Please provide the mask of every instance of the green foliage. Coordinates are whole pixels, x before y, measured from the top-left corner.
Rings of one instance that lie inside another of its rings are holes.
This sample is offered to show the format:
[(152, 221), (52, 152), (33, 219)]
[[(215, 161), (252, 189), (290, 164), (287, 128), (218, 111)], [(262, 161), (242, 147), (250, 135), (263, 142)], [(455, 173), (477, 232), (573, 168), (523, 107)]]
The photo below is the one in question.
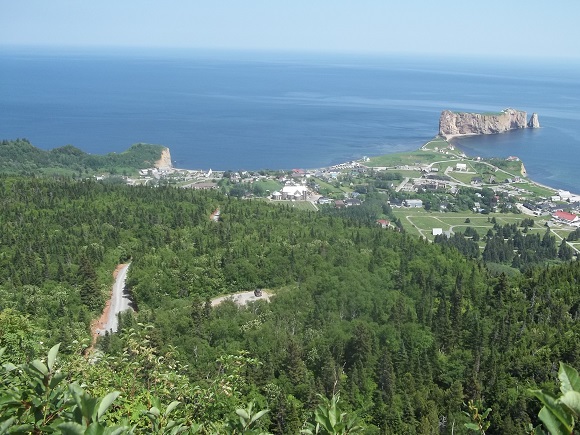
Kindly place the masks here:
[(365, 429), (360, 420), (356, 415), (349, 415), (345, 412), (342, 412), (339, 406), (339, 395), (333, 395), (331, 399), (319, 396), (322, 402), (314, 412), (314, 423), (306, 423), (306, 428), (300, 432), (304, 434), (317, 434), (340, 435), (364, 433)]
[(54, 367), (60, 344), (51, 348), (48, 354), (46, 364), (39, 359), (16, 366), (10, 363), (4, 364), (5, 375), (2, 379), (2, 394), (0, 398), (0, 425), (3, 433), (21, 433), (25, 432), (48, 433), (59, 431), (67, 434), (120, 433), (125, 429), (121, 427), (108, 427), (103, 418), (105, 413), (119, 395), (119, 392), (112, 392), (100, 399), (91, 397), (78, 384), (66, 382), (66, 375)]
[(68, 145), (48, 151), (45, 151), (35, 147), (25, 139), (18, 139), (13, 141), (5, 140), (0, 142), (0, 173), (24, 173), (34, 175), (44, 173), (70, 175), (79, 174), (84, 176), (98, 172), (119, 173), (124, 171), (135, 172), (140, 169), (153, 167), (154, 163), (160, 158), (163, 147), (158, 145), (142, 144), (134, 144), (126, 151), (122, 153), (112, 153), (105, 155), (90, 155), (73, 146)]
[[(69, 409), (77, 405), (67, 384), (77, 382), (87, 395), (88, 403), (96, 403), (114, 390), (121, 393), (96, 423), (128, 427), (136, 433), (182, 430), (227, 433), (226, 428), (244, 428), (236, 409), (270, 409), (246, 430), (296, 434), (324, 397), (341, 396), (335, 421), (357, 414), (367, 433), (450, 433), (473, 421), (463, 414), (462, 404), (472, 399), (480, 409), (491, 408), (489, 433), (525, 433), (529, 424), (538, 425), (538, 410), (521, 385), (552, 388), (551, 366), (557, 361), (580, 365), (580, 301), (576, 287), (580, 279), (579, 261), (527, 268), (516, 275), (490, 273), (478, 259), (468, 260), (455, 249), (377, 227), (371, 215), (388, 211), (379, 194), (369, 193), (369, 207), (344, 217), (334, 212), (315, 213), (253, 200), (240, 200), (214, 192), (108, 185), (86, 181), (0, 177), (0, 346), (7, 349), (2, 362), (34, 360), (62, 341), (58, 361), (41, 360), (49, 372), (68, 374), (61, 384)], [(88, 324), (97, 316), (111, 284), (111, 274), (121, 257), (133, 261), (126, 284), (139, 310), (120, 317), (120, 332), (100, 338), (95, 354), (87, 350)], [(276, 295), (268, 303), (261, 298), (241, 307), (230, 301), (212, 307), (212, 297), (257, 288)], [(2, 374), (2, 396), (17, 379), (13, 370)], [(552, 251), (551, 232), (539, 235), (539, 248)], [(517, 229), (498, 227), (488, 237), (500, 232), (515, 240)], [(208, 217), (219, 206), (221, 221), (213, 222)], [(316, 430), (316, 416), (309, 420)], [(512, 265), (503, 263), (501, 273)], [(84, 283), (97, 284), (83, 290)]]
[[(117, 391), (109, 392), (101, 398), (92, 396), (75, 381), (71, 382), (67, 373), (56, 367), (59, 344), (50, 349), (45, 363), (40, 360), (36, 360), (16, 366), (11, 363), (5, 363), (0, 385), (0, 433), (52, 433), (57, 432), (65, 434), (123, 434), (146, 433), (158, 434), (199, 433), (266, 434), (267, 432), (257, 428), (259, 421), (268, 411), (264, 410), (255, 412), (252, 403), (245, 409), (236, 409), (237, 419), (227, 418), (220, 420), (207, 418), (203, 423), (189, 423), (183, 415), (171, 416), (181, 403), (173, 400), (165, 409), (157, 397), (151, 397), (152, 406), (131, 417), (121, 419), (123, 424), (115, 424), (115, 414), (120, 413), (126, 416), (132, 407), (130, 402), (118, 402), (121, 392)], [(86, 377), (87, 364), (81, 363), (83, 373)], [(0, 353), (1, 359), (6, 349), (1, 348)], [(101, 381), (107, 375), (101, 370)], [(108, 412), (116, 406), (116, 412)]]
[(552, 434), (566, 434), (573, 433), (576, 421), (580, 416), (580, 377), (577, 370), (567, 364), (560, 362), (558, 377), (560, 381), (560, 389), (561, 395), (557, 398), (548, 393), (541, 390), (530, 390), (530, 392), (540, 400), (543, 406), (538, 415), (548, 432)]
[(492, 410), (491, 408), (487, 408), (484, 412), (480, 412), (479, 407), (471, 400), (467, 403), (468, 411), (463, 411), (472, 421), (468, 423), (464, 423), (464, 427), (470, 431), (473, 431), (484, 435), (486, 430), (490, 428), (490, 421), (486, 419), (488, 419), (489, 415)]

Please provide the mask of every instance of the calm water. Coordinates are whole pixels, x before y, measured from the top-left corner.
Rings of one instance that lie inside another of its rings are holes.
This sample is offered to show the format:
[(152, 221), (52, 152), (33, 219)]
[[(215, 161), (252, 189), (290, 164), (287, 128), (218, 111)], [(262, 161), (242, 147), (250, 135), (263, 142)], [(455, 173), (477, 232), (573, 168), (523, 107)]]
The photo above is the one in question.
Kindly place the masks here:
[(416, 149), (437, 134), (439, 114), (444, 109), (471, 111), (497, 111), (507, 107), (538, 113), (543, 129), (535, 131), (520, 131), (502, 135), (460, 139), (459, 144), (469, 155), (500, 156), (517, 155), (524, 161), (531, 177), (540, 182), (580, 192), (580, 181), (576, 170), (580, 160), (580, 65), (524, 62), (515, 63), (497, 60), (335, 56), (328, 55), (207, 52), (52, 51), (0, 49), (0, 138), (27, 137), (34, 145), (46, 149), (72, 144), (90, 153), (120, 152), (137, 142), (157, 143), (170, 147), (176, 166), (188, 168), (239, 169), (318, 167), (362, 157)]

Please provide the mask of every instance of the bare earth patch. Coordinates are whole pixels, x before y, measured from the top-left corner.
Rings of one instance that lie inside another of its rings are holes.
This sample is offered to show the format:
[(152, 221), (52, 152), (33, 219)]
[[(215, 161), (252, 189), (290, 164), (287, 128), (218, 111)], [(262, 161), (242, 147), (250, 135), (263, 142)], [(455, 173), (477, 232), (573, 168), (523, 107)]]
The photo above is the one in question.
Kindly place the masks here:
[(262, 296), (255, 296), (254, 291), (248, 291), (246, 292), (242, 292), (220, 297), (212, 299), (211, 304), (212, 306), (216, 306), (226, 300), (231, 300), (235, 303), (240, 306), (246, 305), (247, 303), (259, 300), (266, 300), (268, 303), (272, 294), (262, 290)]

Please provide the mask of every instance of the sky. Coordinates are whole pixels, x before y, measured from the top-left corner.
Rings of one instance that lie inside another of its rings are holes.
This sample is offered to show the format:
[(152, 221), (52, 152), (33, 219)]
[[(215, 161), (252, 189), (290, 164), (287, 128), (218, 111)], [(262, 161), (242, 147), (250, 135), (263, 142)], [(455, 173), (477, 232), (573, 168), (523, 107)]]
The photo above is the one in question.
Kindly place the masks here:
[(288, 51), (315, 51), (361, 53), (544, 57), (580, 59), (580, 0), (487, 0), (481, 1), (457, 0), (184, 0), (0, 0), (0, 46), (138, 47)]

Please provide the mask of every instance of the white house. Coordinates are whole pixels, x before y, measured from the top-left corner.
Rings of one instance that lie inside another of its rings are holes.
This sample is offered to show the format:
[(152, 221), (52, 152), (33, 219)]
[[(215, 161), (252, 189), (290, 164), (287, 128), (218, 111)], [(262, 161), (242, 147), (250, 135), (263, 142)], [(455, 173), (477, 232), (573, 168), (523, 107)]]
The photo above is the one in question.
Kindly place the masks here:
[(568, 191), (562, 190), (558, 190), (558, 195), (564, 202), (572, 196), (570, 192)]
[(303, 185), (287, 185), (282, 188), (281, 193), (282, 196), (281, 199), (286, 199), (293, 200), (291, 199), (300, 200), (305, 200), (308, 194), (308, 188)]
[(407, 207), (415, 208), (419, 208), (423, 207), (423, 204), (422, 200), (418, 199), (408, 199), (404, 201), (404, 202)]
[(467, 164), (463, 163), (457, 163), (456, 166), (456, 171), (467, 171)]

